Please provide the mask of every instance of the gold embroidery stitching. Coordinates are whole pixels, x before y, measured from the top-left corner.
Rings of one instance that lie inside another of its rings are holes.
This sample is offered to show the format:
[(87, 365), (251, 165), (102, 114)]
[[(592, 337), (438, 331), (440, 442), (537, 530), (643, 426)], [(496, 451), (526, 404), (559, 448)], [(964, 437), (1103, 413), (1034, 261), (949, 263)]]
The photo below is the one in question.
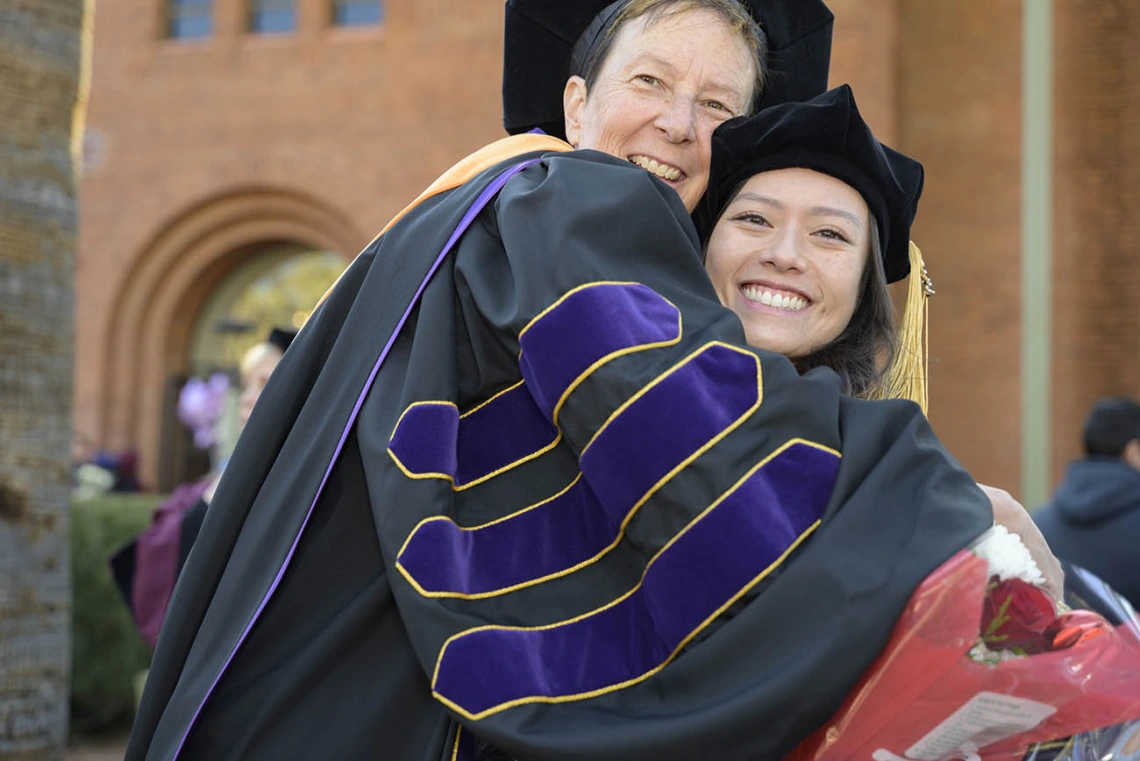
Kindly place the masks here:
[(396, 568), (414, 589), (423, 597), (474, 600), (490, 598), (539, 584), (571, 573), (594, 562), (600, 555), (581, 562), (573, 567), (546, 576), (503, 588), (480, 593), (434, 592), (425, 590), (402, 564), (399, 559), (420, 529), (427, 524), (441, 521), (451, 523), (460, 531), (469, 532), (477, 531), (512, 520), (526, 513), (552, 502), (565, 494), (581, 480), (583, 474), (579, 473), (569, 485), (554, 495), (546, 499), (498, 519), (473, 527), (461, 527), (451, 518), (444, 516), (435, 516), (422, 520), (413, 530), (397, 554)]
[[(677, 312), (677, 334), (675, 338), (664, 341), (638, 345), (617, 350), (600, 358), (575, 378), (560, 396), (552, 412), (552, 421), (556, 427), (561, 409), (572, 392), (601, 367), (619, 357), (639, 352), (679, 344), (683, 335), (681, 311), (670, 301), (654, 291), (654, 293)], [(408, 469), (389, 446), (388, 455), (405, 476), (414, 480), (444, 480), (449, 482), (455, 492), (465, 491), (533, 460), (555, 449), (562, 440), (563, 434), (559, 429), (556, 436), (552, 442), (539, 450), (499, 468), (470, 482), (456, 486), (454, 477), (448, 474), (435, 472), (417, 473)], [(600, 281), (582, 285), (572, 289), (530, 321), (519, 334), (519, 342), (530, 328), (572, 296), (589, 288), (604, 286), (641, 286), (640, 282)], [(460, 415), (461, 420), (485, 407), (500, 397), (525, 384), (523, 379)], [(449, 405), (458, 408), (454, 403), (439, 401), (414, 402), (402, 414), (394, 428), (390, 440), (394, 439), (404, 418), (413, 407), (421, 405)]]
[[(711, 342), (698, 349), (648, 384), (614, 413), (591, 439), (586, 448), (612, 420), (652, 387), (713, 347), (724, 347), (754, 359), (756, 364), (757, 392), (756, 402), (728, 426), (683, 460), (652, 486), (642, 496), (627, 512), (612, 542), (592, 557), (588, 558), (569, 568), (542, 577), (503, 588), (480, 593), (440, 592), (429, 592), (423, 589), (397, 561), (397, 568), (419, 594), (429, 598), (476, 600), (499, 596), (563, 577), (599, 561), (618, 546), (625, 535), (627, 527), (641, 507), (647, 502), (674, 477), (742, 424), (759, 409), (763, 402), (762, 368), (758, 357), (750, 352), (719, 342)], [(571, 487), (567, 488), (553, 497), (492, 522), (497, 523), (504, 522), (555, 499)], [(422, 522), (413, 530), (412, 535), (426, 522), (442, 520), (455, 524), (455, 520), (442, 516), (435, 516)], [(406, 549), (411, 537), (403, 544)]]
[[(598, 429), (583, 448), (579, 457), (584, 456), (589, 449), (605, 430), (623, 413), (652, 389), (709, 349), (716, 347), (726, 348), (754, 360), (757, 366), (757, 378), (761, 372), (759, 358), (753, 353), (722, 342), (710, 342), (644, 386), (614, 411)], [(758, 390), (758, 401), (762, 394), (762, 386)]]
[[(451, 402), (437, 401), (424, 401), (411, 404), (400, 417), (389, 440), (388, 455), (407, 478), (415, 480), (435, 479), (449, 482), (455, 492), (465, 491), (535, 459), (555, 449), (562, 440), (562, 431), (557, 431), (554, 440), (540, 449), (469, 482), (457, 486), (453, 476), (445, 473), (432, 472), (416, 473), (407, 468), (391, 448), (391, 442), (395, 437), (404, 418), (413, 407), (431, 405), (446, 405), (458, 409), (457, 405)], [(459, 415), (460, 421), (491, 403), (500, 397), (524, 384), (525, 380), (519, 382), (500, 392), (468, 411)]]
[(437, 658), (432, 679), (433, 696), (465, 718), (477, 721), (515, 706), (536, 703), (554, 704), (588, 699), (611, 693), (639, 683), (658, 673), (677, 657), (686, 645), (718, 617), (773, 571), (820, 526), (821, 521), (814, 522), (771, 564), (716, 610), (683, 639), (665, 661), (641, 675), (607, 687), (572, 695), (550, 696), (531, 696), (508, 701), (478, 713), (471, 713), (439, 693), (435, 688), (443, 659), (450, 644), (463, 637), (485, 630), (524, 631), (541, 631), (555, 629), (587, 619), (616, 606), (636, 593), (642, 586), (649, 570), (658, 559), (697, 524), (735, 492), (758, 471), (794, 445), (801, 444), (841, 457), (841, 453), (824, 445), (798, 438), (787, 442), (755, 466), (695, 518), (650, 559), (638, 583), (628, 592), (608, 604), (589, 612), (558, 623), (534, 627), (520, 627), (493, 625), (475, 627), (453, 635), (443, 645)]
[[(680, 310), (672, 302), (651, 289), (649, 290), (677, 312), (677, 337), (661, 341), (641, 344), (616, 350), (598, 359), (575, 378), (561, 394), (552, 411), (552, 422), (557, 425), (561, 410), (570, 395), (595, 372), (603, 366), (620, 357), (657, 348), (662, 348), (679, 344), (683, 336), (682, 316)], [(534, 318), (520, 332), (519, 337), (520, 345), (524, 335), (538, 322), (558, 307), (569, 298), (589, 288), (617, 286), (641, 286), (647, 288), (643, 283), (614, 281), (600, 281), (577, 286), (569, 291)], [(522, 351), (520, 347), (519, 361), (522, 361)]]
[(460, 414), (460, 419), (463, 419), (477, 412), (503, 396), (526, 384), (524, 379), (495, 394), (491, 397), (472, 408)]
[(451, 761), (457, 761), (458, 757), (462, 727), (463, 726), (457, 724), (455, 741), (451, 757)]
[(458, 412), (458, 407), (455, 403), (446, 401), (421, 401), (410, 404), (401, 415), (393, 429), (387, 449), (389, 456), (406, 477), (414, 480), (435, 479), (440, 479), (453, 482), (453, 478), (450, 474), (432, 472), (420, 473), (414, 472), (407, 468), (392, 449), (391, 444), (395, 438), (405, 417), (416, 407), (425, 406), (450, 406)]

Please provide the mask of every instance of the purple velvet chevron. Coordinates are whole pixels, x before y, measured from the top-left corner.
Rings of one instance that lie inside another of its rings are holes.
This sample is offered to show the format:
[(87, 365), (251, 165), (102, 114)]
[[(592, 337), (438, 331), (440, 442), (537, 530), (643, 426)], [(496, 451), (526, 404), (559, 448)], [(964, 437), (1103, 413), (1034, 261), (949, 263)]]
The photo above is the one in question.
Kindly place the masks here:
[(700, 448), (738, 423), (760, 400), (760, 366), (756, 356), (715, 343), (704, 349), (676, 370), (662, 378), (609, 422), (597, 435), (580, 458), (580, 467), (594, 490), (601, 498), (615, 525), (621, 525), (629, 511), (653, 485)]
[(580, 480), (552, 500), (497, 523), (467, 531), (447, 519), (429, 520), (418, 527), (398, 558), (398, 563), (425, 592), (467, 595), (485, 594), (537, 581), (570, 568), (602, 552), (616, 537), (616, 529), (609, 521), (597, 498), (584, 480)]
[(460, 486), (472, 482), (530, 456), (550, 446), (558, 438), (558, 430), (544, 415), (526, 386), (520, 384), (463, 417), (459, 424), (458, 447), (459, 455), (456, 485)]
[(443, 474), (452, 477), (456, 486), (461, 487), (504, 469), (549, 447), (557, 439), (558, 431), (537, 406), (526, 387), (521, 384), (501, 394), (482, 406), (461, 417), (454, 406), (447, 404), (422, 404), (411, 407), (401, 419), (388, 448), (412, 474)]
[(562, 397), (579, 378), (598, 362), (619, 352), (677, 340), (680, 336), (680, 317), (678, 309), (646, 285), (609, 283), (587, 286), (569, 295), (526, 329), (519, 340), (522, 351), (520, 362), (523, 375), (540, 406), (551, 418)]
[(714, 343), (650, 387), (601, 430), (579, 461), (584, 477), (569, 490), (550, 501), (483, 528), (465, 530), (448, 520), (431, 520), (418, 527), (397, 560), (425, 593), (459, 595), (488, 594), (545, 579), (592, 559), (615, 543), (631, 510), (681, 463), (742, 420), (759, 401), (759, 367), (755, 356)]
[(389, 443), (389, 449), (410, 473), (418, 475), (440, 474), (454, 477), (457, 470), (458, 451), (457, 446), (460, 416), (458, 410), (454, 405), (445, 403), (428, 403), (411, 406), (402, 416)]
[(461, 635), (448, 644), (441, 655), (433, 688), (440, 697), (470, 716), (481, 717), (512, 705), (539, 699), (575, 699), (595, 691), (615, 690), (639, 681), (670, 661), (707, 621), (765, 575), (823, 515), (838, 472), (839, 458), (833, 453), (798, 442), (780, 453), (693, 523), (650, 562), (639, 587), (616, 603), (577, 620), (544, 629), (485, 628)]

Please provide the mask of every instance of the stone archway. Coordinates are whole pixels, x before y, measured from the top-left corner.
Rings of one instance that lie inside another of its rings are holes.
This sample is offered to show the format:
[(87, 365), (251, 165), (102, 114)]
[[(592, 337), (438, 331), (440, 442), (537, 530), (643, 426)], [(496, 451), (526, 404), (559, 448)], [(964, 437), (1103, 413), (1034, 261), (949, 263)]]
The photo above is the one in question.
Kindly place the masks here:
[(100, 429), (103, 440), (118, 449), (134, 449), (140, 454), (140, 474), (145, 484), (156, 484), (166, 379), (171, 373), (185, 370), (187, 351), (197, 314), (213, 288), (259, 244), (287, 242), (341, 253), (347, 262), (366, 238), (358, 232), (347, 216), (304, 194), (274, 188), (252, 188), (205, 200), (172, 220), (140, 251), (131, 270), (113, 298), (114, 311), (105, 340)]

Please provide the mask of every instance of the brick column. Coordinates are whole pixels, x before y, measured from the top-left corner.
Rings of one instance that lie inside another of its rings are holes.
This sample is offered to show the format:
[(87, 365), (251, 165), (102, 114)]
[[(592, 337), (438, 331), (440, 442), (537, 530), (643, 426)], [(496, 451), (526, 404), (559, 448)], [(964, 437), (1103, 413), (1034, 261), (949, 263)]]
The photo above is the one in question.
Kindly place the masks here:
[(1056, 0), (1055, 36), (1056, 46), (1054, 225), (1056, 285), (1054, 291), (1054, 473), (1058, 478), (1067, 461), (1080, 454), (1082, 418), (1096, 397), (1120, 394), (1140, 396), (1140, 227), (1136, 220), (1140, 189), (1140, 106), (1135, 95), (1140, 84), (1140, 48), (1135, 41), (1140, 29), (1140, 5), (1126, 0)]
[(978, 480), (1018, 492), (1020, 475), (1020, 275), (1021, 1), (997, 0), (969, 9), (959, 0), (900, 0), (900, 67), (899, 90), (900, 148), (924, 162), (928, 176), (913, 237), (924, 249), (938, 293), (931, 303), (931, 417), (941, 438)]
[(892, 146), (897, 144), (898, 130), (900, 0), (829, 0), (829, 6), (836, 15), (830, 85), (850, 84), (854, 90), (861, 112), (880, 140)]

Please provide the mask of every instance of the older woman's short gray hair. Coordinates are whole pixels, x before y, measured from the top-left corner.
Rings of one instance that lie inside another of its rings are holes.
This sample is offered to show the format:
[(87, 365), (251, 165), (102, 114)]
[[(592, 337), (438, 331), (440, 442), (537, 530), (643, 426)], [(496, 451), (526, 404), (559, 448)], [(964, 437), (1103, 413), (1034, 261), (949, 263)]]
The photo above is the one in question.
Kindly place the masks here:
[(612, 48), (614, 38), (623, 25), (636, 19), (644, 17), (648, 26), (665, 17), (696, 10), (708, 10), (717, 14), (736, 32), (740, 35), (752, 53), (756, 64), (753, 94), (748, 106), (748, 114), (753, 111), (767, 79), (767, 39), (752, 15), (738, 0), (630, 0), (618, 13), (602, 38), (587, 57), (581, 72), (588, 89), (593, 86)]

